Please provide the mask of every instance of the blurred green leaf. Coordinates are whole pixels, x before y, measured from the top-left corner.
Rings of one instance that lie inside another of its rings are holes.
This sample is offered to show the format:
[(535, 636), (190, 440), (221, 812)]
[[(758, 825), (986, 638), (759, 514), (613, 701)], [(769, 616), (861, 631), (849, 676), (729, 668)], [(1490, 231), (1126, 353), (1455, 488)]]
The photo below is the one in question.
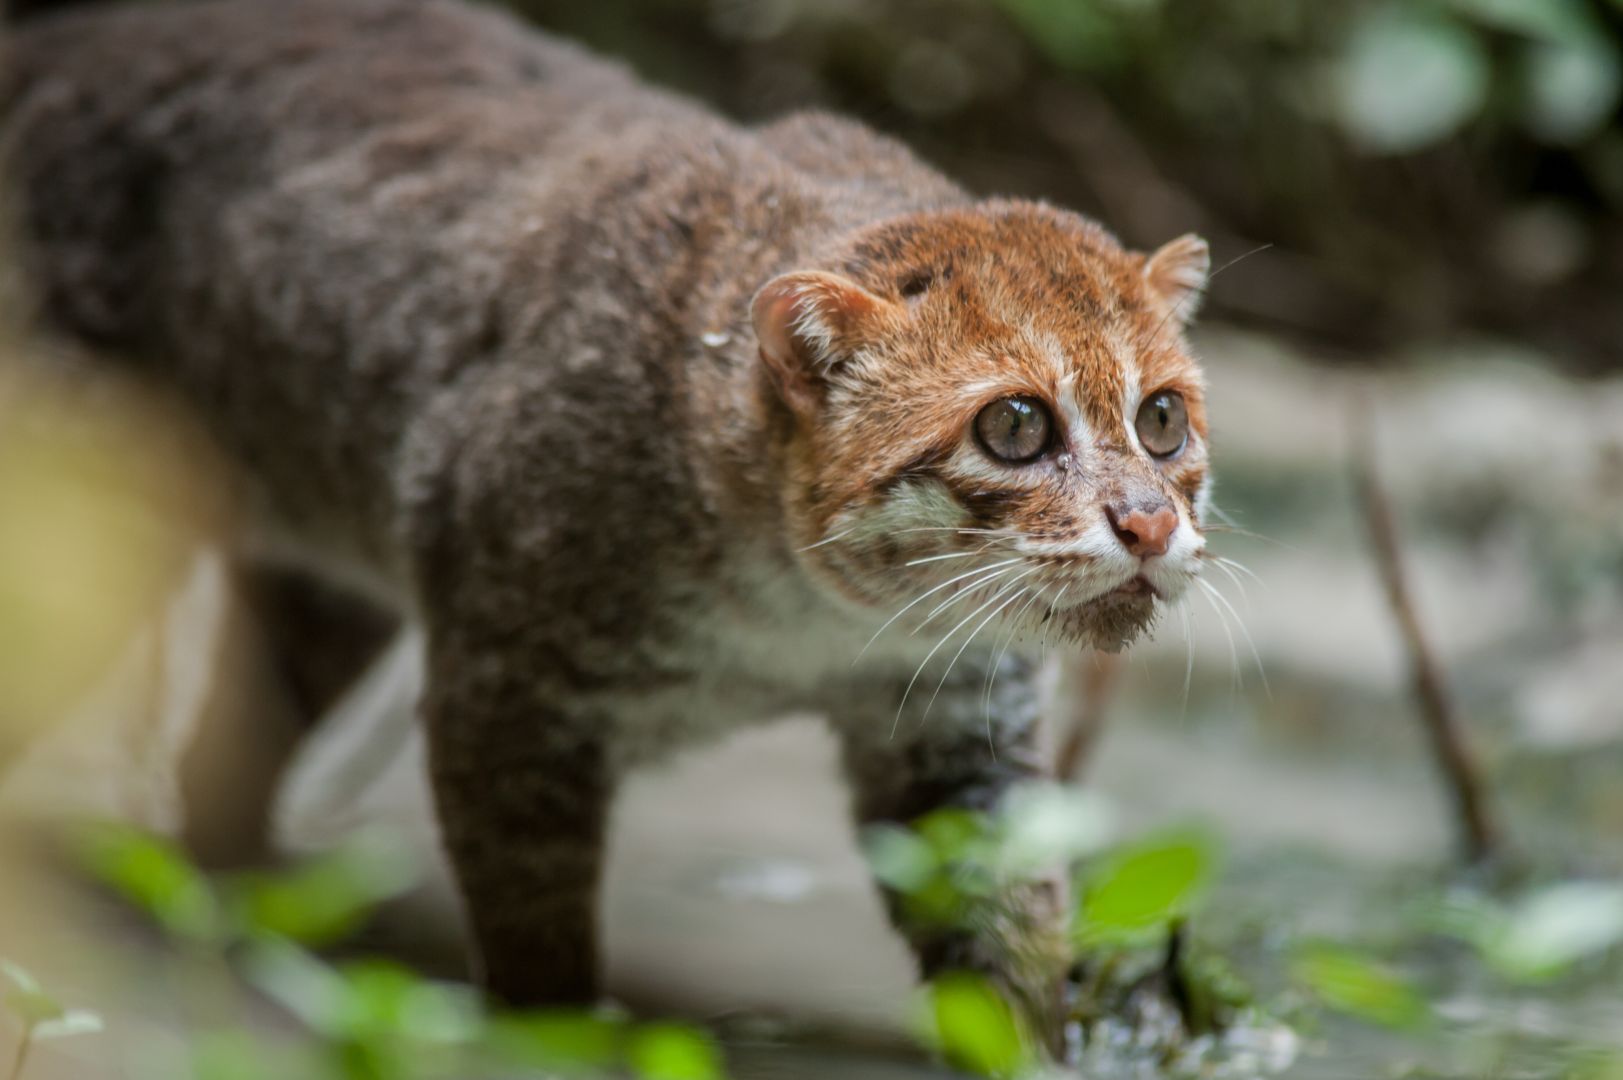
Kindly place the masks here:
[(642, 1080), (719, 1080), (724, 1074), (719, 1053), (711, 1038), (696, 1029), (676, 1024), (654, 1024), (639, 1028), (633, 1034), (627, 1052), (627, 1061), (633, 1073)]
[(224, 919), (211, 885), (171, 841), (122, 824), (106, 824), (86, 828), (79, 839), (78, 852), (82, 864), (97, 879), (158, 922), (171, 936), (192, 941), (217, 941), (224, 933)]
[(1594, 40), (1603, 32), (1581, 0), (1451, 0), (1455, 10), (1488, 26), (1534, 38), (1568, 43)]
[(989, 826), (985, 815), (960, 808), (943, 808), (918, 819), (913, 826), (915, 832), (930, 848), (940, 862), (958, 862), (974, 856), (989, 834)]
[(7, 961), (0, 960), (0, 971), (14, 987), (3, 999), (6, 1006), (26, 1027), (33, 1028), (40, 1024), (59, 1019), (66, 1014), (65, 1008), (43, 989), (35, 977), (20, 965)]
[(1216, 859), (1215, 843), (1204, 835), (1176, 832), (1152, 838), (1115, 852), (1087, 873), (1083, 883), (1078, 914), (1078, 934), (1085, 943), (1130, 943), (1163, 931), (1173, 921), (1186, 915), (1213, 875)]
[(1415, 151), (1452, 133), (1479, 112), (1485, 102), (1490, 81), (1488, 57), (1480, 40), (1457, 22), (1411, 5), (1387, 5), (1359, 24), (1345, 44), (1336, 85), (1338, 109), (1344, 126), (1357, 143), (1374, 152), (1394, 154)]
[(1118, 44), (1120, 31), (1116, 20), (1097, 3), (1086, 0), (998, 0), (999, 5), (1021, 29), (1032, 45), (1045, 54), (1051, 62), (1064, 69), (1083, 71), (1100, 68), (1121, 60)]
[(197, 1080), (281, 1080), (267, 1061), (264, 1047), (244, 1031), (205, 1033), (194, 1038), (191, 1054), (192, 1075)]
[(1382, 1026), (1400, 1029), (1415, 1028), (1427, 1020), (1430, 1012), (1423, 998), (1411, 985), (1390, 969), (1353, 951), (1333, 945), (1316, 944), (1302, 947), (1293, 958), (1291, 966), (1292, 977), (1330, 1008)]
[(998, 840), (995, 851), (998, 867), (1004, 874), (1027, 875), (1047, 868), (1061, 867), (1101, 850), (1114, 832), (1114, 821), (1108, 805), (1101, 797), (1074, 785), (1051, 782), (1030, 782), (1015, 786), (1005, 797), (998, 810)]
[(1438, 898), (1429, 898), (1414, 905), (1412, 910), (1416, 926), (1426, 930), (1475, 944), (1482, 942), (1499, 926), (1505, 916), (1500, 905), (1478, 892), (1460, 889)]
[(343, 978), (325, 963), (293, 944), (279, 940), (263, 940), (253, 944), (241, 955), (241, 968), (248, 981), (295, 1016), (312, 1030), (331, 1037), (344, 1034), (339, 1024), (347, 992)]
[(621, 1061), (626, 1026), (618, 1020), (586, 1013), (557, 1012), (507, 1015), (491, 1019), (485, 1033), (486, 1047), (500, 1060), (515, 1065), (558, 1073), (599, 1072), (610, 1070)]
[(1563, 1074), (1565, 1080), (1623, 1080), (1623, 1052), (1612, 1050), (1599, 1050), (1586, 1053), (1580, 1053), (1567, 1072)]
[(354, 934), (379, 903), (406, 891), (416, 879), (415, 868), (400, 846), (378, 837), (360, 837), (287, 872), (244, 874), (230, 881), (226, 890), (239, 923), (251, 930), (279, 935), (310, 946), (327, 946)]
[(888, 886), (904, 894), (921, 890), (940, 871), (940, 861), (933, 847), (912, 831), (896, 825), (877, 825), (864, 830), (862, 837), (863, 850), (876, 878)]
[(903, 895), (904, 910), (909, 921), (918, 925), (956, 925), (963, 917), (969, 905), (969, 899), (948, 874), (943, 872), (933, 876), (921, 886)]
[(1525, 115), (1529, 128), (1546, 141), (1575, 144), (1605, 124), (1618, 104), (1620, 88), (1620, 66), (1617, 48), (1602, 38), (1575, 43), (1541, 44), (1529, 48), (1525, 65)]
[(1552, 886), (1537, 893), (1512, 910), (1479, 941), (1486, 960), (1501, 973), (1518, 981), (1537, 982), (1558, 977), (1579, 961), (1623, 944), (1623, 884), (1573, 882)]
[(105, 1028), (101, 1017), (92, 1011), (66, 1007), (44, 989), (35, 977), (22, 966), (10, 961), (0, 960), (0, 973), (14, 987), (3, 999), (7, 1009), (14, 1014), (32, 1039), (42, 1041), (98, 1032)]
[(41, 1021), (34, 1027), (34, 1038), (42, 1040), (51, 1040), (101, 1032), (105, 1025), (100, 1015), (92, 1011), (83, 1009), (68, 1009), (55, 1017)]
[(1031, 1057), (1012, 1008), (984, 978), (966, 973), (955, 973), (936, 980), (928, 989), (933, 1040), (947, 1060), (958, 1067), (987, 1077), (1011, 1077), (1020, 1074), (1030, 1063)]
[(5, 998), (6, 1007), (23, 1022), (25, 1026), (32, 1027), (47, 1022), (57, 1020), (66, 1015), (64, 1007), (48, 994), (37, 990), (15, 990)]
[(0, 972), (17, 990), (32, 993), (42, 992), (42, 987), (34, 976), (26, 969), (20, 965), (8, 960), (0, 960)]
[(342, 967), (339, 973), (345, 984), (344, 1001), (337, 1020), (338, 1029), (353, 1038), (364, 1039), (381, 1035), (404, 1038), (419, 1044), (465, 1042), (477, 1035), (480, 1022), (478, 1000), (470, 989), (431, 981), (394, 962), (368, 959)]

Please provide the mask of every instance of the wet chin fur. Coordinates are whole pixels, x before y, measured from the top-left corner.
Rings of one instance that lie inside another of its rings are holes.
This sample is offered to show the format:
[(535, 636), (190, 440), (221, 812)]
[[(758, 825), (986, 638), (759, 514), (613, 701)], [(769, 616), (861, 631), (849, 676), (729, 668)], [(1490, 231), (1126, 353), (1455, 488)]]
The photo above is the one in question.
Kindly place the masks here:
[(1143, 635), (1155, 622), (1157, 615), (1156, 600), (1149, 596), (1105, 596), (1063, 613), (1062, 629), (1066, 637), (1080, 644), (1105, 652), (1116, 653), (1125, 649)]

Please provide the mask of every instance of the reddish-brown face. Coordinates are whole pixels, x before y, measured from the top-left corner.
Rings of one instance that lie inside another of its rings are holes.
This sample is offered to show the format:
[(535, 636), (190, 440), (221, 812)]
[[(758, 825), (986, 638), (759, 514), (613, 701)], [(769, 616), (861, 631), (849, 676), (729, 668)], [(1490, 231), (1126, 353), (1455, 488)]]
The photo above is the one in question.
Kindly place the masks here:
[(1121, 648), (1152, 622), (1160, 605), (1177, 600), (1198, 572), (1204, 543), (1199, 526), (1207, 480), (1207, 429), (1201, 376), (1181, 334), (1204, 283), (1208, 258), (1203, 242), (1183, 237), (1149, 257), (1124, 251), (1098, 227), (1074, 215), (1030, 203), (992, 203), (887, 222), (857, 238), (840, 273), (808, 271), (776, 278), (757, 295), (754, 312), (763, 355), (797, 421), (787, 505), (802, 558), (845, 595), (883, 610), (911, 604), (921, 622), (933, 611), (943, 630), (963, 621), (968, 631), (995, 620), (1107, 649)]

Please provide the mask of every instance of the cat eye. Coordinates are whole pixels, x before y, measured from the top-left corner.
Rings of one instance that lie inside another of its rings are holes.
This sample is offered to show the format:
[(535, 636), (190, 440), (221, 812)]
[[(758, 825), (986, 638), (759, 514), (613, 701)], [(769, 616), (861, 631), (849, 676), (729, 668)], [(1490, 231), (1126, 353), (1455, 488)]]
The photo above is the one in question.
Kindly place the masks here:
[(1164, 391), (1147, 398), (1140, 408), (1136, 421), (1136, 432), (1141, 443), (1152, 455), (1163, 458), (1172, 456), (1182, 449), (1188, 438), (1188, 415), (1183, 397), (1176, 392)]
[(1053, 426), (1047, 407), (1041, 402), (1028, 396), (1014, 396), (991, 403), (982, 409), (975, 420), (976, 433), (985, 449), (995, 457), (1008, 463), (1022, 463), (1035, 459), (1049, 447)]

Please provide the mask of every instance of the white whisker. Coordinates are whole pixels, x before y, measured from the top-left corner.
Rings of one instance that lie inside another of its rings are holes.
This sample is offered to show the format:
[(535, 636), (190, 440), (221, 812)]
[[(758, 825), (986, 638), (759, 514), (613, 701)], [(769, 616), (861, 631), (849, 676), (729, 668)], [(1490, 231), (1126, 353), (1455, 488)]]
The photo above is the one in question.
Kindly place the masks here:
[(1242, 580), (1231, 568), (1219, 561), (1209, 560), (1215, 568), (1221, 572), (1235, 584), (1245, 602), (1249, 604), (1249, 598)]
[(1248, 567), (1232, 558), (1214, 554), (1211, 558), (1216, 562), (1246, 575), (1262, 587), (1267, 589), (1267, 583)]
[(1214, 599), (1215, 591), (1208, 583), (1199, 578), (1194, 578), (1195, 583), (1201, 587), (1209, 605), (1211, 606), (1228, 641), (1231, 658), (1231, 692), (1236, 691), (1241, 678), (1236, 644), (1223, 609), (1218, 606)]
[(997, 655), (987, 673), (987, 684), (982, 695), (982, 704), (987, 712), (987, 723), (992, 723), (992, 687), (998, 679), (998, 667), (1003, 666), (1003, 660), (1021, 631), (1021, 621), (1032, 608), (1053, 585), (1031, 586), (1021, 593), (1032, 593), (1010, 618), (1010, 627), (1003, 637), (1003, 642), (998, 648)]
[(989, 606), (996, 601), (1001, 592), (999, 591), (946, 632), (921, 661), (905, 690), (894, 720), (891, 736), (893, 739), (906, 703), (915, 684), (930, 660), (955, 634)]
[(1237, 626), (1245, 640), (1252, 655), (1265, 689), (1265, 693), (1271, 700), (1271, 689), (1257, 648), (1243, 620), (1225, 596), (1214, 586), (1209, 583), (1196, 579), (1233, 617)]
[(1059, 605), (1072, 583), (1068, 582), (1061, 589), (1054, 599), (1053, 603), (1049, 605), (1049, 617), (1045, 624), (1041, 647), (1042, 652), (1045, 656), (1048, 648), (1049, 636), (1053, 626)]
[(983, 703), (988, 729), (991, 723), (990, 702), (998, 668), (1021, 630), (1021, 622), (1032, 606), (1054, 586), (1050, 584), (1028, 590), (1031, 594), (1027, 600), (1010, 618), (1010, 628), (1004, 639), (988, 672), (983, 694)]
[(984, 546), (974, 551), (944, 554), (920, 558), (908, 561), (903, 565), (910, 567), (938, 561), (971, 557), (981, 554), (985, 550)]
[(1018, 557), (988, 566), (979, 567), (933, 587), (910, 602), (886, 621), (865, 644), (853, 661), (854, 666), (883, 632), (906, 612), (932, 595), (958, 582), (989, 570), (1004, 566), (1012, 565), (1021, 561)]
[(1183, 627), (1186, 650), (1186, 660), (1180, 714), (1180, 720), (1186, 718), (1191, 687), (1194, 662), (1193, 640), (1191, 614), (1186, 596), (1180, 600), (1178, 607)]
[[(909, 633), (916, 634), (947, 609), (960, 603), (974, 595), (977, 590), (995, 578), (1012, 571), (1006, 567), (996, 572), (988, 574), (963, 587), (935, 606)], [(1024, 560), (1016, 559), (1011, 562), (1021, 562)]]
[(854, 526), (839, 533), (797, 550), (799, 552), (805, 552), (829, 544), (834, 543), (856, 531), (856, 527)]
[[(1001, 611), (1021, 595), (1016, 593), (992, 610), (972, 631), (949, 662), (920, 720), (921, 725), (929, 714), (956, 663), (983, 628)], [(1007, 592), (1019, 581), (1037, 572), (1040, 568), (1034, 567), (1004, 583), (986, 603), (991, 603)]]
[(1016, 595), (1015, 600), (1024, 595), (1028, 599), (1009, 618), (1010, 626), (999, 646), (994, 639), (993, 658), (987, 669), (983, 687), (983, 710), (989, 746), (992, 742), (992, 722), (990, 702), (997, 671), (1019, 631), (1021, 619), (1043, 590), (1028, 586), (1022, 588)]
[(1005, 530), (995, 530), (955, 527), (938, 526), (934, 527), (911, 527), (892, 531), (893, 535), (923, 532), (948, 532), (962, 535), (979, 536), (988, 536), (998, 540), (1015, 540), (1020, 538), (1020, 533)]

